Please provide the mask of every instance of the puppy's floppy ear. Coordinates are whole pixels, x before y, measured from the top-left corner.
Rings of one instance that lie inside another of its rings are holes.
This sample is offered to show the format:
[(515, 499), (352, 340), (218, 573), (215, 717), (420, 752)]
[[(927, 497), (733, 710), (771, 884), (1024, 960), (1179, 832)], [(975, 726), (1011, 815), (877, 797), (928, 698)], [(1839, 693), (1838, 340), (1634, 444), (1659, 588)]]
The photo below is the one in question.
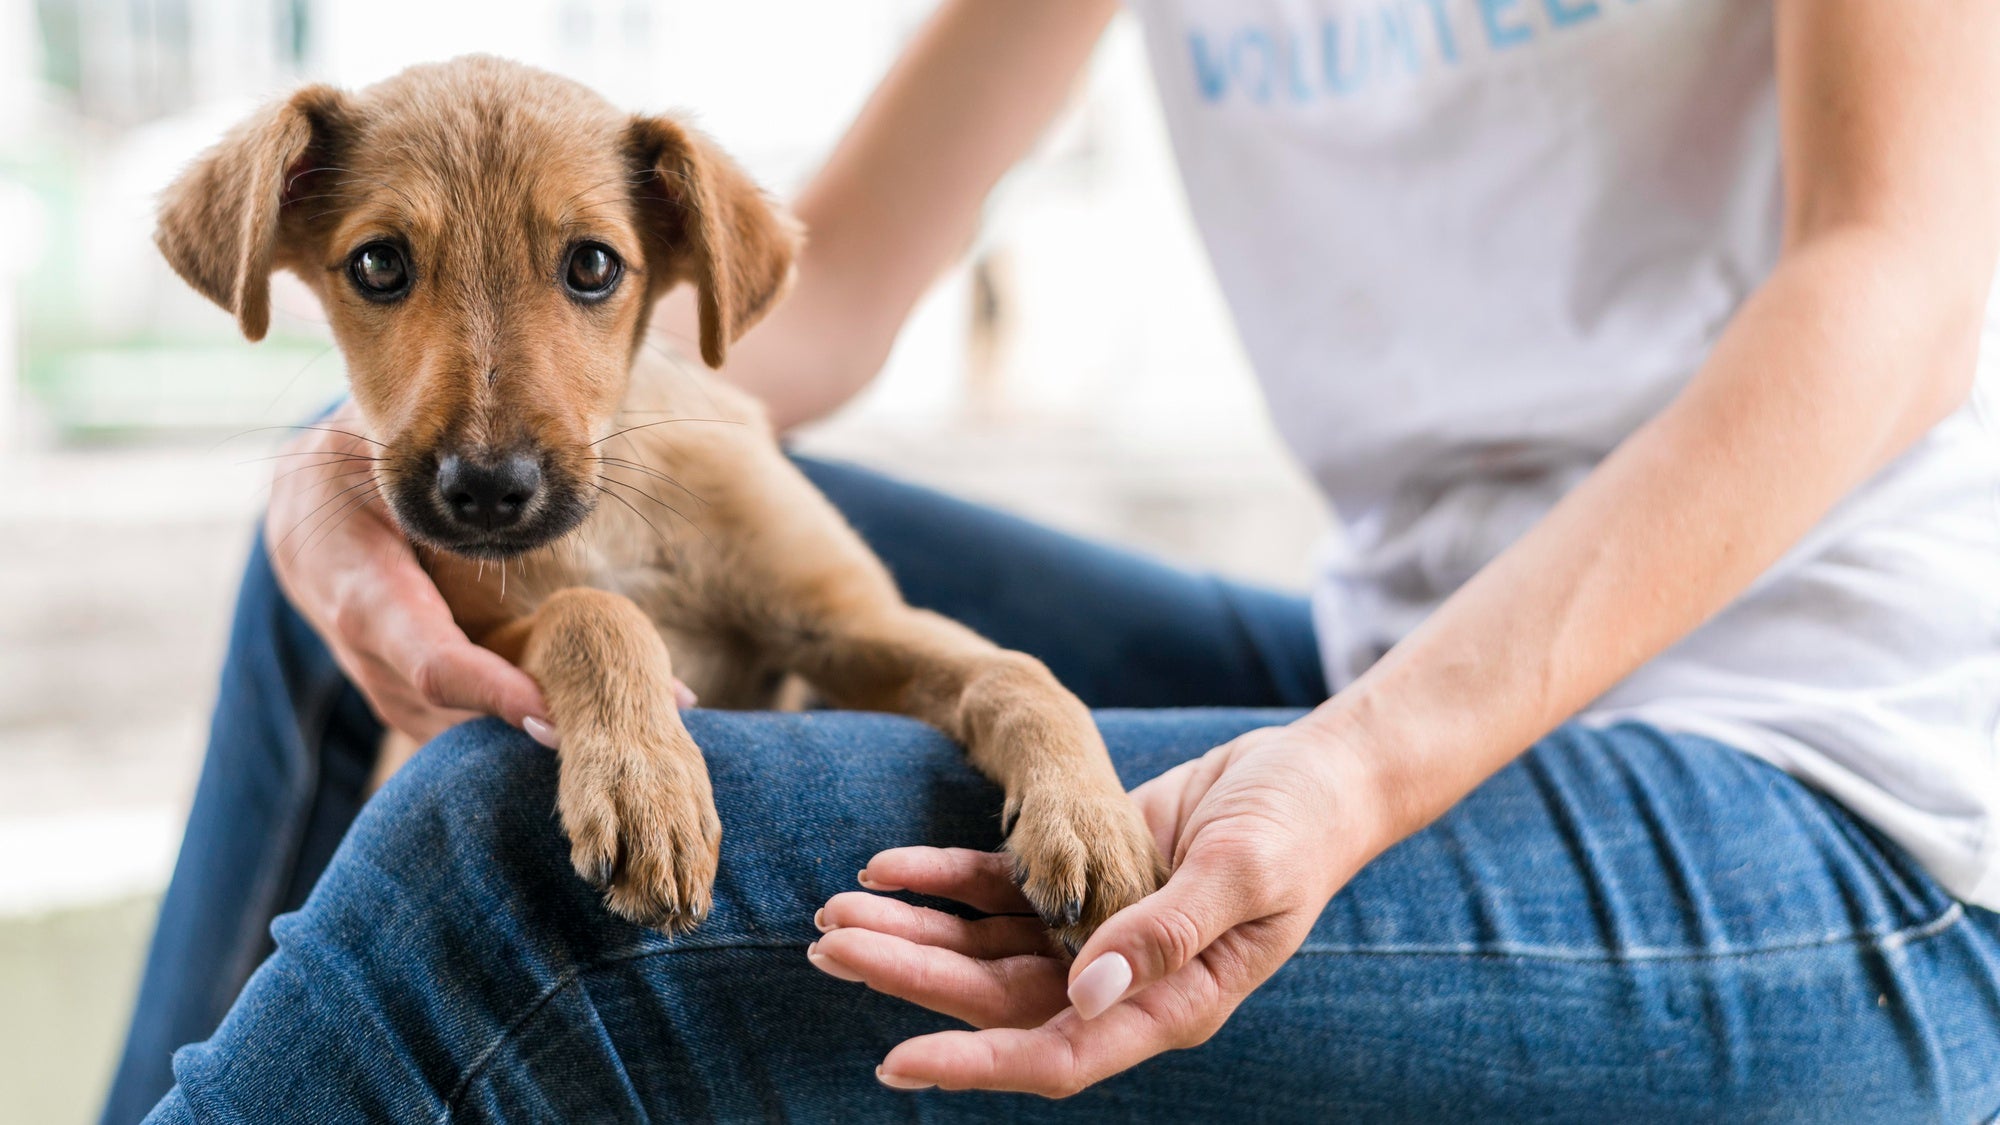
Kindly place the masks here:
[(702, 359), (711, 367), (721, 367), (729, 346), (760, 319), (788, 286), (801, 235), (797, 223), (770, 201), (739, 166), (701, 134), (667, 117), (636, 117), (627, 132), (628, 155), (642, 174), (634, 177), (635, 193), (649, 232), (649, 256), (665, 264), (661, 284), (689, 279), (697, 286)]
[(177, 273), (195, 289), (236, 316), (243, 334), (253, 342), (265, 336), (269, 322), (269, 275), (277, 265), (287, 264), (283, 209), (288, 196), (302, 195), (304, 179), (325, 156), (332, 134), (345, 117), (345, 96), (329, 86), (307, 86), (239, 125), (185, 171), (163, 193), (154, 241)]

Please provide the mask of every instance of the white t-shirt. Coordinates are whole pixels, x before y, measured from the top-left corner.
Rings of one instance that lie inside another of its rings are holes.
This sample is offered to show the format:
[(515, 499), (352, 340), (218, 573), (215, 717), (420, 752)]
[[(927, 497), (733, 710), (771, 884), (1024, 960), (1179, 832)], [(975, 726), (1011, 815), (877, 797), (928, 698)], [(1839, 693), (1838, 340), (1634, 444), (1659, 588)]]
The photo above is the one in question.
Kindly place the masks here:
[[(1342, 529), (1326, 552), (1314, 608), (1331, 687), (1347, 684), (1551, 507), (1619, 442), (1678, 393), (1779, 255), (1782, 208), (1770, 0), (1136, 0), (1194, 214), (1280, 430), (1333, 503)], [(1975, 400), (1849, 499), (1732, 606), (1591, 705), (1586, 723), (1634, 719), (1715, 738), (1766, 759), (1830, 793), (1906, 848), (1961, 899), (2000, 908), (2000, 446), (1990, 428), (2000, 334), (1989, 327)]]

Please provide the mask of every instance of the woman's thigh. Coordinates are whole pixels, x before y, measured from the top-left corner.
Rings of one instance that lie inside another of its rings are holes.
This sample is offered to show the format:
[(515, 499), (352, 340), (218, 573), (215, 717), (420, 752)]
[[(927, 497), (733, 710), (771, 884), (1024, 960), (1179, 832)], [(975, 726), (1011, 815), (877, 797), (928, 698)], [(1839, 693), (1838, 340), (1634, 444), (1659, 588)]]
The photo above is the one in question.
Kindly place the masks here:
[[(212, 1041), (177, 1056), (178, 1090), (160, 1120), (183, 1119), (190, 1103), (260, 1121), (308, 1104), (320, 1119), (764, 1120), (985, 1119), (1164, 1120), (1978, 1120), (2000, 1108), (2000, 922), (1960, 907), (1832, 804), (1729, 748), (1634, 727), (1558, 732), (1421, 834), (1385, 853), (1333, 901), (1298, 954), (1207, 1046), (1162, 1057), (1061, 1104), (1003, 1095), (889, 1092), (871, 1070), (894, 1042), (952, 1022), (816, 972), (804, 958), (813, 912), (878, 849), (909, 843), (995, 847), (999, 798), (934, 731), (900, 719), (863, 714), (740, 715), (694, 712), (689, 725), (708, 753), (725, 832), (714, 914), (698, 932), (673, 941), (619, 922), (572, 872), (552, 809), (553, 757), (493, 721), (460, 728), (424, 751), (365, 812), (303, 911), (278, 922), (279, 944)], [(1128, 784), (1290, 712), (1104, 712), (1098, 719)]]

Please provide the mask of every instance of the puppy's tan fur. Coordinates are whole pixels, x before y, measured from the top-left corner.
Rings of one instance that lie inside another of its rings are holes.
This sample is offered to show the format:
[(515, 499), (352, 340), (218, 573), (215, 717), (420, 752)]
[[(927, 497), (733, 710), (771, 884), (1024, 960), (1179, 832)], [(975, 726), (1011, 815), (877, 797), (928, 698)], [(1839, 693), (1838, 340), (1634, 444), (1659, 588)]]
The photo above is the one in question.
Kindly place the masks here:
[[(491, 562), (436, 548), (422, 554), (466, 632), (525, 668), (540, 684), (562, 737), (559, 806), (576, 867), (623, 917), (673, 930), (696, 925), (709, 910), (720, 832), (704, 764), (672, 701), (676, 674), (712, 706), (768, 707), (793, 676), (837, 706), (900, 712), (926, 720), (964, 744), (974, 764), (1004, 789), (1008, 843), (1029, 898), (1069, 943), (1158, 885), (1164, 870), (1150, 834), (1117, 780), (1087, 710), (1034, 658), (1000, 649), (955, 622), (905, 605), (885, 568), (780, 452), (756, 402), (703, 372), (642, 352), (646, 319), (657, 298), (681, 281), (698, 288), (701, 356), (711, 366), (782, 294), (797, 235), (740, 170), (701, 136), (669, 118), (624, 116), (577, 84), (497, 59), (471, 58), (415, 69), (356, 94), (309, 86), (248, 122), (200, 159), (165, 195), (157, 242), (186, 281), (235, 314), (252, 341), (268, 328), (270, 272), (292, 269), (323, 301), (378, 453), (373, 479), (420, 546), (427, 535), (407, 517), (442, 451), (534, 448), (551, 485), (588, 508), (572, 531), (507, 559), (504, 597)], [(366, 301), (347, 280), (353, 249), (384, 237), (407, 245), (415, 279), (408, 297), (390, 306)], [(558, 284), (564, 253), (581, 236), (614, 248), (628, 277), (608, 301), (584, 307)]]

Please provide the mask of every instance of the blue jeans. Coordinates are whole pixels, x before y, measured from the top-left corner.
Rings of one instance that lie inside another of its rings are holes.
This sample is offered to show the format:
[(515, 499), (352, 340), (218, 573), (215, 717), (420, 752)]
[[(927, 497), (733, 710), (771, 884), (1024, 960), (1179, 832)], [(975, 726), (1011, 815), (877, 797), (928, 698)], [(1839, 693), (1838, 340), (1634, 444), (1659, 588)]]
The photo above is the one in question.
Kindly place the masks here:
[[(1955, 903), (1903, 855), (1827, 798), (1730, 747), (1638, 726), (1558, 730), (1420, 834), (1385, 853), (1332, 901), (1300, 952), (1203, 1048), (1165, 1055), (1060, 1104), (1009, 1095), (890, 1092), (871, 1070), (893, 1043), (953, 1021), (819, 974), (803, 957), (813, 911), (878, 849), (915, 842), (996, 847), (998, 796), (934, 730), (898, 717), (690, 713), (688, 725), (706, 752), (725, 829), (714, 915), (695, 934), (673, 941), (614, 919), (571, 870), (553, 810), (554, 758), (497, 721), (466, 724), (434, 742), (354, 819), (377, 728), (276, 589), (259, 553), (246, 580), (209, 758), (105, 1121), (130, 1122), (176, 1079), (154, 1121), (654, 1120), (1108, 1120), (1987, 1121), (2000, 1111), (2000, 916)], [(1179, 571), (855, 470), (816, 464), (807, 469), (895, 571), (909, 597), (1042, 658), (1095, 708), (1101, 725), (1124, 780), (1136, 783), (1245, 730), (1290, 719), (1323, 694), (1304, 602)]]

